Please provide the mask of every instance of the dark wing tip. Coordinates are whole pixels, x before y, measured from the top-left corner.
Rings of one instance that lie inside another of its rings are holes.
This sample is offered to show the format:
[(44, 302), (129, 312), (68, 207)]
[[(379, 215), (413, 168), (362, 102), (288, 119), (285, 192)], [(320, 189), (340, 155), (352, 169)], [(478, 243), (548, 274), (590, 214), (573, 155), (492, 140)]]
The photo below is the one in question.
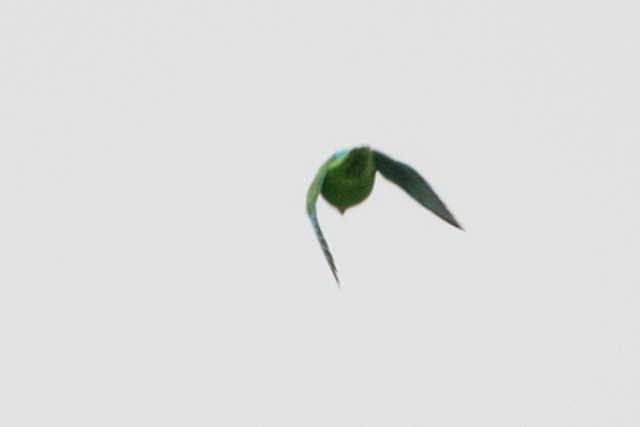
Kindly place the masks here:
[(446, 222), (462, 231), (466, 231), (463, 227), (456, 219), (452, 218), (453, 219), (447, 220), (445, 219)]

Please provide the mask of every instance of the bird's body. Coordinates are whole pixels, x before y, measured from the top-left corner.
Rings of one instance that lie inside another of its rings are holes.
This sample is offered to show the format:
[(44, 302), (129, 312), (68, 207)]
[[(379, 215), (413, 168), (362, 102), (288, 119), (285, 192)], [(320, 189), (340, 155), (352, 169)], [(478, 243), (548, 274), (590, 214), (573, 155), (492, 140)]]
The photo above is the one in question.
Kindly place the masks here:
[(367, 147), (360, 147), (347, 152), (343, 151), (336, 154), (332, 161), (329, 162), (323, 184), (321, 189), (321, 193), (325, 200), (335, 207), (343, 214), (348, 208), (364, 201), (370, 194), (374, 185), (376, 169), (372, 151)]
[(334, 261), (318, 222), (315, 205), (320, 193), (326, 201), (343, 213), (349, 208), (362, 202), (370, 195), (374, 186), (376, 171), (380, 172), (383, 176), (399, 186), (419, 203), (445, 221), (458, 228), (462, 228), (455, 218), (425, 180), (414, 170), (410, 166), (396, 161), (383, 154), (368, 147), (359, 147), (349, 150), (344, 150), (336, 153), (324, 163), (318, 172), (308, 191), (306, 208), (315, 232), (328, 263), (337, 282), (339, 282)]

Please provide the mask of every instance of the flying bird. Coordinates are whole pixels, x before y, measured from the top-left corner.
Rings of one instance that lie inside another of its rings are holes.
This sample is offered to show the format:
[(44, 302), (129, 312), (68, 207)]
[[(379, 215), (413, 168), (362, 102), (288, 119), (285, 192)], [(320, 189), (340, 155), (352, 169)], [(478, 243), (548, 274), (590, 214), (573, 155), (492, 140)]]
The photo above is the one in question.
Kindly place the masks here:
[(374, 185), (376, 172), (380, 172), (384, 177), (400, 187), (420, 204), (443, 220), (455, 227), (462, 229), (462, 227), (426, 181), (410, 166), (392, 159), (386, 155), (367, 146), (340, 151), (334, 154), (323, 164), (312, 182), (307, 194), (306, 209), (317, 238), (338, 286), (340, 285), (334, 260), (319, 224), (316, 211), (316, 203), (320, 194), (329, 203), (343, 213), (348, 209), (364, 201), (370, 194)]

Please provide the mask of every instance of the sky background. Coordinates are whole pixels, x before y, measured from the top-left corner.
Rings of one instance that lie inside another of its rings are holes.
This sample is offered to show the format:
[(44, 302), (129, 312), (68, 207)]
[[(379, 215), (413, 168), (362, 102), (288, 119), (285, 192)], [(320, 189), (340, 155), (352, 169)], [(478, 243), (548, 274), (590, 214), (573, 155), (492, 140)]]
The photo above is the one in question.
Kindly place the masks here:
[[(233, 1), (201, 2), (3, 2), (0, 14), (0, 424), (7, 426), (50, 425), (73, 426), (358, 426), (638, 426), (640, 421), (640, 8), (634, 1), (450, 2), (388, 1)], [(306, 191), (320, 165), (338, 149), (367, 144), (419, 170), (467, 230), (463, 233), (435, 217), (381, 177), (368, 201), (342, 216), (320, 199), (317, 214), (339, 269), (343, 289), (337, 289), (304, 210)]]

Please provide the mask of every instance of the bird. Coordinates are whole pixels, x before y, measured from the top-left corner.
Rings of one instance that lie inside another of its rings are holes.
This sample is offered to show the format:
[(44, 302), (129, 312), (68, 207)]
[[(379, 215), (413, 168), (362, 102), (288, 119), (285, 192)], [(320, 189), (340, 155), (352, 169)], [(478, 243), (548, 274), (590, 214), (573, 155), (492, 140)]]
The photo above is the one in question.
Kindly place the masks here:
[(316, 236), (336, 282), (339, 288), (340, 283), (334, 259), (322, 231), (317, 217), (316, 204), (320, 195), (343, 215), (350, 208), (361, 203), (368, 198), (373, 189), (377, 171), (387, 179), (401, 188), (421, 205), (443, 220), (456, 228), (463, 229), (461, 225), (423, 177), (411, 167), (367, 146), (362, 146), (349, 149), (344, 149), (333, 154), (319, 169), (308, 190), (306, 204), (306, 210)]

